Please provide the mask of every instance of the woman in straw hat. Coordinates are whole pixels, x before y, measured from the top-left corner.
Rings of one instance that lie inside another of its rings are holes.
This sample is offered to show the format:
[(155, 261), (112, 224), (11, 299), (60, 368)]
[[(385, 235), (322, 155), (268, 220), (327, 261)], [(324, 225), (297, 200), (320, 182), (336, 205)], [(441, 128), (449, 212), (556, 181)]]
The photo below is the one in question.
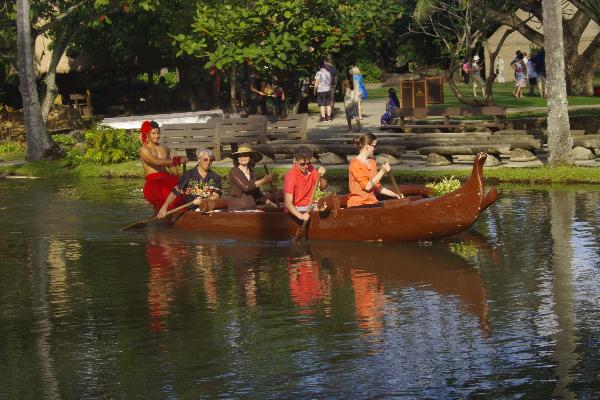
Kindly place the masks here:
[[(260, 153), (253, 151), (249, 146), (240, 146), (236, 152), (232, 153), (234, 167), (229, 171), (230, 192), (230, 196), (228, 200), (228, 208), (231, 210), (250, 210), (256, 208), (257, 200), (263, 199), (264, 197), (259, 188), (262, 185), (272, 181), (272, 175), (267, 173), (262, 179), (257, 180), (252, 167), (261, 160), (262, 156)], [(274, 205), (270, 200), (266, 200), (266, 205)]]

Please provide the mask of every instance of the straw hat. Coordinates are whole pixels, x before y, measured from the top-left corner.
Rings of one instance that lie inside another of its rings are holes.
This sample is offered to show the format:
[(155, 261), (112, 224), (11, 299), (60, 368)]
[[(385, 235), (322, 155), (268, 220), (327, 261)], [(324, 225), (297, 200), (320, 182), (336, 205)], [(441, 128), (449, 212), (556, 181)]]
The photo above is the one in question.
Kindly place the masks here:
[(236, 158), (244, 154), (249, 154), (251, 158), (251, 160), (255, 163), (259, 162), (262, 158), (262, 154), (254, 151), (248, 146), (240, 146), (237, 151), (232, 153), (232, 157)]

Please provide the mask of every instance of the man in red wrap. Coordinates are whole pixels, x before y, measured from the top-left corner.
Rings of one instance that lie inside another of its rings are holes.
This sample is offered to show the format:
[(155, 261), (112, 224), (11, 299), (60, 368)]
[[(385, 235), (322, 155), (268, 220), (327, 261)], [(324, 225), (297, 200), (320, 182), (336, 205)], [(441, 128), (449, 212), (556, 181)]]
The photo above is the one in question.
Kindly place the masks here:
[[(157, 122), (153, 121), (144, 121), (140, 129), (140, 138), (142, 145), (139, 152), (141, 161), (144, 169), (146, 182), (143, 191), (145, 200), (152, 205), (156, 214), (163, 204), (177, 183), (179, 179), (177, 168), (180, 165), (187, 162), (187, 157), (170, 157), (170, 151), (168, 147), (160, 144), (160, 128)], [(183, 198), (180, 196), (168, 206), (170, 210), (182, 204)]]

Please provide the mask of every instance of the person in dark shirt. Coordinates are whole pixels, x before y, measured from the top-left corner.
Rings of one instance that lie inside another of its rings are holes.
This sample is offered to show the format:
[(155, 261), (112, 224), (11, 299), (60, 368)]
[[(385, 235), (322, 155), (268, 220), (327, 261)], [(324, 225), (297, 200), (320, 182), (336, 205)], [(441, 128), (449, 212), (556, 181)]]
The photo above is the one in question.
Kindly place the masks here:
[[(229, 210), (252, 210), (256, 209), (257, 201), (264, 201), (265, 197), (259, 188), (261, 186), (272, 181), (272, 175), (269, 174), (260, 179), (257, 179), (253, 169), (254, 165), (262, 158), (261, 154), (253, 151), (250, 147), (242, 146), (232, 155), (234, 166), (229, 173), (229, 180), (230, 184), (229, 191), (228, 206)], [(277, 206), (268, 199), (264, 202), (271, 206)]]
[(198, 166), (184, 173), (177, 184), (173, 189), (162, 206), (158, 214), (158, 218), (163, 218), (166, 214), (170, 204), (177, 196), (182, 195), (186, 203), (194, 201), (194, 205), (199, 206), (202, 200), (216, 200), (222, 195), (222, 188), (221, 177), (213, 171), (209, 169), (214, 159), (211, 150), (201, 150), (198, 155)]

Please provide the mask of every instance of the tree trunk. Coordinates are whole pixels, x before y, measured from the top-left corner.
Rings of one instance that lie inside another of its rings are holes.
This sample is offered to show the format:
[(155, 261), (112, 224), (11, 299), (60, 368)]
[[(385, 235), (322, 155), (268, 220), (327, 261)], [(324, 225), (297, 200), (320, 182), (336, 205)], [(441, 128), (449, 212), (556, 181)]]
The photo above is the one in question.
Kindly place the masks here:
[(18, 56), (18, 70), (20, 81), (20, 89), (23, 105), (24, 120), (26, 128), (27, 153), (25, 158), (29, 161), (34, 161), (42, 159), (52, 159), (57, 158), (60, 153), (59, 148), (52, 140), (47, 131), (41, 112), (41, 108), (37, 89), (35, 72), (33, 67), (34, 63), (33, 47), (31, 33), (31, 26), (29, 18), (30, 10), (29, 0), (17, 0), (17, 34)]
[(542, 0), (545, 44), (546, 53), (545, 57), (547, 74), (548, 114), (547, 122), (549, 157), (549, 164), (553, 166), (573, 164), (572, 153), (573, 141), (570, 132), (570, 127), (568, 111), (568, 102), (566, 89), (563, 35), (561, 0)]
[(480, 106), (488, 104), (486, 100), (488, 99), (486, 94), (486, 99), (482, 100), (477, 99), (463, 95), (457, 85), (456, 81), (452, 78), (459, 69), (460, 65), (453, 63), (449, 66), (447, 75), (448, 77), (446, 80), (455, 96), (461, 103), (472, 106)]
[(597, 65), (600, 64), (600, 35), (597, 35), (581, 55), (578, 52), (578, 45), (579, 41), (569, 37), (565, 36), (565, 60), (566, 64), (565, 75), (568, 94), (578, 96), (593, 96), (593, 83)]
[(230, 104), (231, 112), (237, 113), (238, 109), (237, 108), (237, 96), (236, 92), (237, 80), (237, 74), (235, 66), (233, 66), (230, 71)]

